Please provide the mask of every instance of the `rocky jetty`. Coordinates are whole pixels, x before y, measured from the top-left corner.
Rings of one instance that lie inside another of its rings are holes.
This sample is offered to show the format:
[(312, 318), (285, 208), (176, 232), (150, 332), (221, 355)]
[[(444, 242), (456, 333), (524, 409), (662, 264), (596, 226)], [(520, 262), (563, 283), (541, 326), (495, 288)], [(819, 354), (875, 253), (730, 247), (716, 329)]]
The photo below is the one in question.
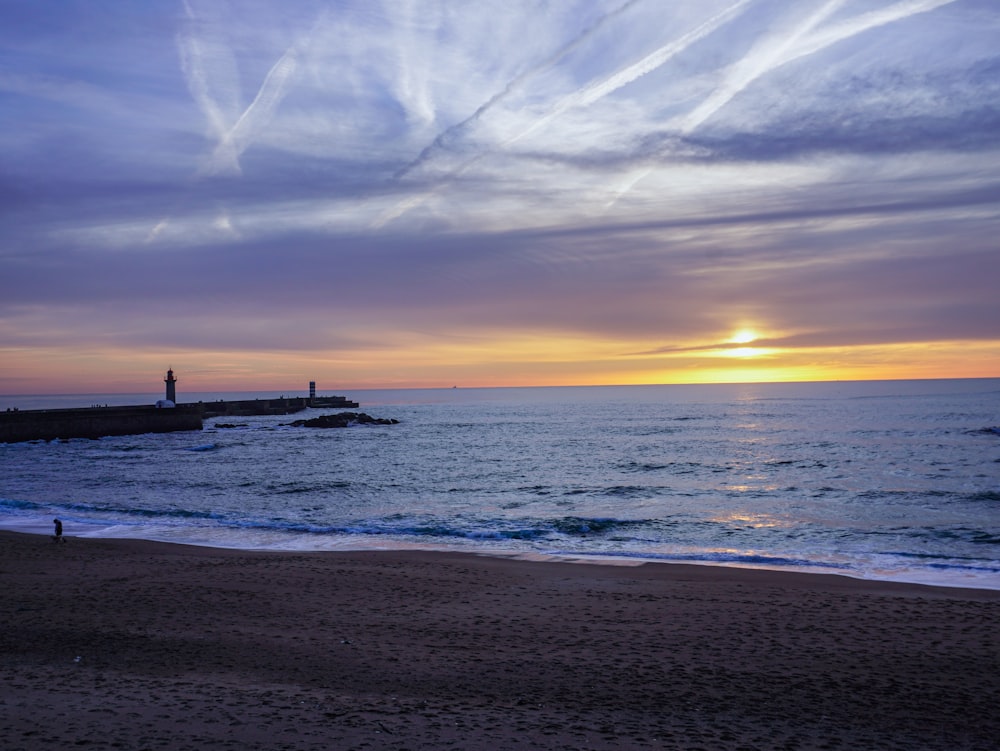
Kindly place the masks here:
[(297, 427), (324, 428), (341, 428), (361, 424), (386, 425), (398, 424), (398, 420), (372, 417), (364, 413), (345, 412), (335, 414), (323, 415), (315, 418), (299, 420), (289, 423), (290, 426)]

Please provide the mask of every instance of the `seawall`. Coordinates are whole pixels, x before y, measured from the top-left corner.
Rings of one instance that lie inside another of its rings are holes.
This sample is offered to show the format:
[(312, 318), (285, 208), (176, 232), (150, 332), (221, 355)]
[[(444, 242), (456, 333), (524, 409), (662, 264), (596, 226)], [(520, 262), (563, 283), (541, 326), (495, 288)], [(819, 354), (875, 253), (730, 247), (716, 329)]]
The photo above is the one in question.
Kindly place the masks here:
[(152, 406), (128, 406), (0, 412), (0, 443), (77, 438), (95, 439), (107, 436), (170, 432), (202, 429), (204, 419), (219, 417), (242, 417), (258, 415), (280, 415), (297, 413), (308, 407), (318, 408), (349, 409), (359, 407), (358, 403), (339, 396), (309, 398), (299, 397), (190, 403), (183, 403), (171, 408), (159, 408)]
[(115, 435), (128, 435), (202, 429), (202, 411), (198, 405), (182, 405), (169, 409), (161, 409), (150, 406), (96, 407), (75, 409), (33, 410), (0, 413), (0, 442), (12, 442), (77, 438), (96, 438)]
[(181, 404), (182, 407), (197, 406), (202, 409), (202, 414), (205, 419), (226, 416), (237, 417), (241, 416), (294, 414), (308, 407), (319, 408), (353, 409), (360, 405), (341, 396), (324, 396), (311, 399), (304, 397), (284, 397), (271, 399), (238, 400), (210, 402), (200, 402), (196, 404)]

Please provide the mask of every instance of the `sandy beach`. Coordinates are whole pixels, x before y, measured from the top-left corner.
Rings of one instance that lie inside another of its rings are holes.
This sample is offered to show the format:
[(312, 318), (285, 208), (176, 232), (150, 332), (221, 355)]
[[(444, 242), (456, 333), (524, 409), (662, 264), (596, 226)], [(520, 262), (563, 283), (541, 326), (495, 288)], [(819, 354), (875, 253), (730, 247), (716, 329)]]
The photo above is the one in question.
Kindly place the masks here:
[(458, 554), (415, 552), (273, 553), (198, 548), (140, 541), (72, 539), (57, 546), (47, 537), (0, 531), (0, 736), (7, 751), (81, 747), (97, 749), (849, 749), (993, 749), (1000, 734), (1000, 592), (867, 582), (836, 576), (669, 564), (623, 566), (528, 561)]

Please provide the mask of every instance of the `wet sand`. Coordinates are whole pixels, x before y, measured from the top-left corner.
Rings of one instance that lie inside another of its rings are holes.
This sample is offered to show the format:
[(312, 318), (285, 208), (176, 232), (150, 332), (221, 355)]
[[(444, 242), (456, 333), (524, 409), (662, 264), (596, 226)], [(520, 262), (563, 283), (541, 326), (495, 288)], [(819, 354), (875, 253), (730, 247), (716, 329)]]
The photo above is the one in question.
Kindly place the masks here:
[(0, 736), (7, 751), (66, 748), (117, 749), (701, 749), (995, 749), (1000, 729), (1000, 592), (867, 582), (836, 576), (669, 564), (626, 566), (524, 561), (459, 554), (410, 552), (256, 553), (135, 541), (72, 539), (58, 546), (45, 537), (0, 531)]

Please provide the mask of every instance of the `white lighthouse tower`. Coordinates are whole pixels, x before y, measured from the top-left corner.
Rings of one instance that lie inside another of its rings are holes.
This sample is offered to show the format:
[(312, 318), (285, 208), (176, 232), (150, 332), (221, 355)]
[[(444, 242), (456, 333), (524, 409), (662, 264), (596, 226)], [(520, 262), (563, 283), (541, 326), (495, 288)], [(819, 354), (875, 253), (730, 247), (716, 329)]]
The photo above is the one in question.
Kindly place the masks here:
[(172, 369), (168, 369), (165, 379), (166, 389), (165, 399), (170, 402), (176, 404), (176, 389), (175, 385), (177, 380), (175, 377)]

